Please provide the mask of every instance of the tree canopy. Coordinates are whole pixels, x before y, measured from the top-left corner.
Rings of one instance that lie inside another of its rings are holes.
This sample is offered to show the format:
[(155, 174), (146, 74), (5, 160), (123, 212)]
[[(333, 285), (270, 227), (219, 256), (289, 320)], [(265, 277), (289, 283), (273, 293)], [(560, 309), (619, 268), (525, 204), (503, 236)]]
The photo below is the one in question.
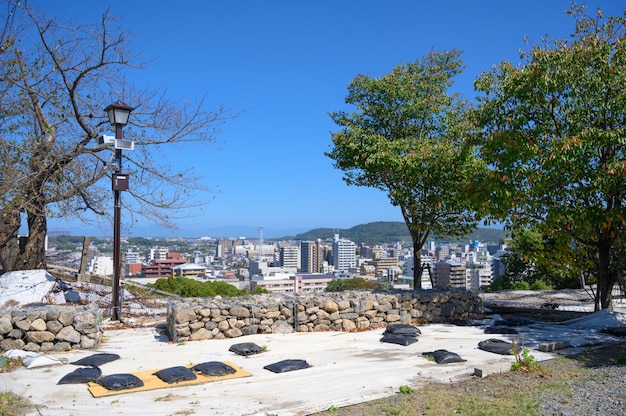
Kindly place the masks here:
[(470, 129), (467, 117), (468, 104), (457, 94), (449, 94), (454, 79), (463, 69), (459, 50), (432, 52), (414, 62), (398, 65), (388, 74), (375, 78), (360, 74), (350, 83), (345, 101), (356, 108), (354, 112), (342, 111), (331, 113), (332, 120), (343, 129), (332, 134), (333, 149), (325, 154), (334, 161), (334, 166), (343, 171), (346, 184), (373, 187), (386, 192), (392, 204), (399, 207), (413, 240), (414, 254), (414, 288), (421, 288), (420, 252), (429, 235), (433, 232), (440, 237), (464, 235), (476, 227), (476, 220), (466, 195), (468, 180), (480, 171), (480, 162), (473, 157), (472, 150), (467, 144), (467, 136)]
[[(623, 245), (626, 228), (626, 129), (626, 41), (624, 17), (605, 17), (600, 9), (595, 16), (586, 15), (584, 7), (574, 6), (569, 12), (576, 20), (576, 31), (569, 39), (557, 40), (547, 39), (522, 54), (523, 64), (517, 67), (505, 61), (479, 77), (474, 85), (482, 94), (476, 114), (480, 155), (490, 168), (490, 172), (476, 189), (476, 196), (481, 199), (483, 212), (507, 221), (512, 228), (531, 227), (551, 239), (573, 262), (596, 258), (598, 290), (596, 294), (596, 307), (610, 308), (612, 287), (621, 273), (615, 252)], [(552, 261), (563, 261), (565, 257), (552, 254)]]
[[(225, 109), (207, 110), (203, 99), (179, 103), (168, 100), (162, 90), (136, 88), (125, 80), (127, 72), (142, 68), (132, 50), (129, 34), (120, 27), (118, 20), (105, 12), (99, 22), (76, 25), (56, 17), (49, 17), (27, 6), (25, 2), (8, 1), (6, 19), (0, 25), (0, 194), (0, 262), (5, 271), (45, 267), (44, 243), (48, 217), (74, 217), (84, 220), (109, 216), (111, 172), (106, 166), (113, 156), (110, 147), (98, 144), (96, 139), (104, 133), (110, 133), (112, 128), (103, 109), (111, 103), (120, 100), (135, 108), (124, 131), (125, 139), (134, 141), (135, 151), (124, 153), (124, 172), (131, 177), (131, 187), (122, 201), (126, 211), (172, 227), (177, 215), (184, 215), (184, 209), (205, 200), (200, 192), (209, 191), (194, 175), (191, 167), (172, 166), (162, 154), (163, 147), (184, 143), (208, 144), (214, 142), (218, 126), (231, 117)], [(29, 237), (18, 242), (18, 231), (25, 217)]]

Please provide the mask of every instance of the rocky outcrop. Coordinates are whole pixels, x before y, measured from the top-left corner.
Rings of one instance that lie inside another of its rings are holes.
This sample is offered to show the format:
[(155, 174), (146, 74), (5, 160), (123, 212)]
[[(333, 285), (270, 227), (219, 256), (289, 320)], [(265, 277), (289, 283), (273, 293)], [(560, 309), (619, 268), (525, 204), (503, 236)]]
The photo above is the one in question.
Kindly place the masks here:
[(417, 324), (452, 322), (456, 320), (481, 317), (483, 313), (482, 301), (476, 294), (462, 290), (440, 291), (429, 290), (420, 292), (408, 291), (382, 293), (363, 291), (294, 295), (282, 295), (276, 294), (224, 299), (220, 297), (206, 298), (173, 299), (168, 302), (167, 321), (170, 339), (175, 342), (195, 340), (235, 338), (246, 334), (329, 331), (354, 331), (378, 328), (394, 323)]
[(92, 349), (98, 347), (102, 334), (102, 329), (100, 325), (102, 318), (98, 305), (77, 306), (55, 305), (41, 305), (35, 306), (18, 307), (0, 310), (0, 352), (15, 349), (44, 353), (66, 351), (74, 349)]

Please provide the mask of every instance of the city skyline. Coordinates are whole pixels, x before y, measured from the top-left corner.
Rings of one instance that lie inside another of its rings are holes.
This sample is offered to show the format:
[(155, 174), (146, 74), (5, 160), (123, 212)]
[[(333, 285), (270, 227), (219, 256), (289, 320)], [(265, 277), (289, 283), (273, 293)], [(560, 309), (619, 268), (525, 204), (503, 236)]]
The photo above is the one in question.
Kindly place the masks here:
[[(240, 116), (222, 126), (216, 145), (206, 149), (183, 146), (164, 152), (170, 163), (193, 166), (205, 186), (218, 192), (206, 196), (214, 199), (178, 222), (179, 230), (171, 231), (153, 226), (145, 220), (122, 213), (123, 236), (254, 236), (261, 225), (267, 237), (294, 234), (316, 228), (345, 228), (376, 221), (403, 221), (399, 208), (392, 206), (382, 190), (347, 186), (324, 152), (331, 150), (331, 132), (338, 130), (327, 113), (350, 108), (344, 105), (347, 84), (358, 75), (381, 76), (400, 63), (419, 59), (431, 50), (461, 49), (466, 69), (452, 89), (474, 100), (473, 79), (505, 59), (518, 64), (519, 51), (540, 43), (544, 35), (562, 39), (574, 32), (575, 20), (564, 13), (572, 5), (568, 0), (545, 2), (537, 0), (520, 3), (485, 1), (480, 3), (399, 1), (385, 4), (373, 1), (260, 2), (220, 3), (189, 1), (172, 8), (168, 3), (140, 0), (132, 2), (110, 2), (109, 13), (123, 19), (119, 25), (132, 33), (131, 46), (147, 64), (145, 69), (129, 73), (129, 83), (138, 88), (159, 88), (167, 91), (168, 98), (179, 101), (205, 98), (208, 110), (223, 105)], [(53, 3), (35, 0), (28, 5), (77, 23), (96, 22), (108, 5), (71, 0)], [(79, 229), (90, 235), (105, 236), (113, 233), (110, 220), (101, 220), (95, 227), (51, 218), (49, 230)], [(613, 1), (588, 1), (590, 14), (599, 6), (608, 15), (622, 14), (623, 8)]]

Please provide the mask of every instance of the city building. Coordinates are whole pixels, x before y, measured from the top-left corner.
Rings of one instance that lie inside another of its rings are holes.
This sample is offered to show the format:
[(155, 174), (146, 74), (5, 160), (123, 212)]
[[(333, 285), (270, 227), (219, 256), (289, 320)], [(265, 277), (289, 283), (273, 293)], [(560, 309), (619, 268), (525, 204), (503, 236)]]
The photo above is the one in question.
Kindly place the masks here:
[(353, 241), (339, 237), (339, 234), (335, 234), (333, 245), (333, 265), (336, 271), (345, 271), (354, 270), (357, 264), (356, 257), (356, 245)]
[(301, 260), (300, 269), (302, 273), (318, 273), (322, 272), (323, 263), (325, 260), (325, 248), (319, 239), (315, 241), (305, 241), (301, 242), (300, 249)]
[(182, 257), (180, 253), (174, 252), (168, 252), (165, 259), (160, 259), (152, 260), (148, 263), (142, 265), (142, 277), (147, 278), (161, 278), (173, 276), (173, 269), (175, 266), (187, 263), (187, 261)]
[(284, 267), (300, 269), (300, 251), (299, 247), (295, 246), (285, 246), (280, 248), (279, 261), (280, 266)]
[(436, 287), (445, 287), (447, 286), (459, 288), (467, 288), (466, 277), (466, 267), (464, 263), (455, 261), (440, 261), (435, 263), (433, 269), (433, 280)]
[(91, 262), (87, 270), (93, 274), (105, 276), (112, 276), (114, 267), (113, 266), (113, 261), (112, 257), (108, 256), (96, 256), (91, 259)]
[(181, 277), (190, 278), (198, 280), (205, 279), (207, 278), (206, 273), (206, 266), (200, 264), (192, 263), (185, 263), (177, 265), (172, 268), (173, 276), (177, 277)]

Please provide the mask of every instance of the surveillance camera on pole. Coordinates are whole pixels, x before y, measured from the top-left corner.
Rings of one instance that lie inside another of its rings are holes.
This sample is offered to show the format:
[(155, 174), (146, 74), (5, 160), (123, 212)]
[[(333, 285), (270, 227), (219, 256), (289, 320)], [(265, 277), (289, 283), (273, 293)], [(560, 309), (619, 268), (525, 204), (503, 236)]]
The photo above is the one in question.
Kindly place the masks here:
[(97, 141), (99, 145), (114, 145), (116, 140), (115, 137), (116, 136), (111, 136), (104, 134), (103, 134), (98, 137)]

